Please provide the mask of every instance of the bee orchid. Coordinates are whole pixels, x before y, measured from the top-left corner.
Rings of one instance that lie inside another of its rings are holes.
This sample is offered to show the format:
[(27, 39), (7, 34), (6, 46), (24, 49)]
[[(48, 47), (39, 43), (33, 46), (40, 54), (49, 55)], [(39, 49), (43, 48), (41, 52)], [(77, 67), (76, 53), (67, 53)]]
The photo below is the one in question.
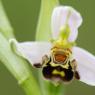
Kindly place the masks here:
[[(95, 86), (95, 59), (94, 55), (93, 55), (87, 51), (79, 47), (75, 46), (75, 44), (74, 44), (77, 38), (78, 34), (78, 29), (82, 23), (82, 18), (79, 12), (77, 12), (74, 8), (67, 6), (57, 6), (59, 7), (55, 7), (52, 13), (51, 20), (51, 27), (52, 37), (53, 41), (41, 42), (42, 41), (28, 42), (24, 42), (20, 43), (16, 41), (17, 40), (12, 39), (10, 40), (10, 44), (13, 44), (14, 42), (15, 41), (16, 51), (16, 53), (24, 58), (29, 61), (30, 64), (32, 64), (32, 66), (41, 67), (42, 69), (43, 76), (47, 79), (53, 80), (57, 82), (61, 81), (64, 82), (68, 82), (72, 80), (74, 78), (79, 80), (85, 83), (90, 85)], [(42, 35), (44, 36), (43, 33)]]

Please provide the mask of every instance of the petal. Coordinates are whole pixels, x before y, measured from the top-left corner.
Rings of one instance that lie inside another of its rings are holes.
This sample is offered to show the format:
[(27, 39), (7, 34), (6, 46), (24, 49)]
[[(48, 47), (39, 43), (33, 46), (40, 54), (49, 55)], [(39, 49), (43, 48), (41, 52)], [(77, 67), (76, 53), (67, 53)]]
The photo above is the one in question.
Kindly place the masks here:
[(51, 43), (47, 42), (26, 42), (18, 43), (17, 41), (16, 46), (17, 50), (19, 53), (19, 55), (23, 57), (27, 60), (33, 65), (34, 64), (42, 63), (42, 57), (45, 55), (49, 55), (49, 54), (51, 47)]
[[(76, 33), (75, 32), (77, 32), (78, 28), (81, 24), (82, 22), (82, 18), (80, 14), (73, 8), (68, 6), (61, 6), (54, 8), (52, 15), (51, 21), (52, 35), (54, 39), (57, 39), (59, 35), (60, 31), (60, 29), (66, 25), (67, 23), (69, 25), (70, 31), (70, 36), (69, 41), (73, 41), (76, 40), (77, 36), (78, 33)], [(72, 40), (71, 37), (72, 37), (74, 36), (74, 37)], [(73, 32), (74, 30), (74, 33)]]
[(71, 31), (74, 31), (72, 32), (70, 32), (68, 40), (70, 42), (74, 42), (77, 38), (78, 34), (78, 30), (74, 28), (75, 29), (71, 28)]
[(64, 25), (66, 21), (67, 16), (68, 14), (67, 7), (57, 7), (55, 8), (54, 9), (52, 15), (51, 22), (52, 34), (53, 38), (57, 39), (56, 38), (58, 37), (59, 33), (61, 27), (64, 26)]
[(80, 81), (81, 81), (90, 85), (95, 86), (95, 56), (90, 53), (87, 51), (83, 49), (78, 47), (75, 47), (71, 50), (73, 50), (73, 55), (76, 60), (78, 64), (77, 68), (80, 76)]

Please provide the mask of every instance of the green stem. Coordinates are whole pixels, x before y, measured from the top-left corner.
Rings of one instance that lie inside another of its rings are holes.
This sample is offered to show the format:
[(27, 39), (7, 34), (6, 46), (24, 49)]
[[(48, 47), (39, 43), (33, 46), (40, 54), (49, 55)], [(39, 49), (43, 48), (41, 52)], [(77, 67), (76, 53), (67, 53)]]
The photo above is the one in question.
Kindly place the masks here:
[(10, 24), (5, 12), (4, 9), (3, 5), (1, 0), (0, 1), (0, 31), (7, 39), (12, 38), (14, 38), (13, 29), (11, 26), (11, 24)]
[(36, 36), (36, 40), (40, 40), (38, 41), (42, 40), (43, 42), (43, 40), (48, 41), (50, 38), (51, 40), (51, 15), (54, 7), (58, 6), (59, 4), (59, 0), (41, 0), (41, 8), (39, 17), (37, 29)]

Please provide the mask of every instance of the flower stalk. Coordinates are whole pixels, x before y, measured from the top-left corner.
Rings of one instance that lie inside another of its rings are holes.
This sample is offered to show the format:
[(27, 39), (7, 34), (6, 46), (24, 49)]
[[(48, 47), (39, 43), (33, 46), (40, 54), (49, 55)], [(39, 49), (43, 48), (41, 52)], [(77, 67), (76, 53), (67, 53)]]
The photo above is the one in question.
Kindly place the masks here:
[[(41, 4), (40, 15), (39, 16), (37, 29), (36, 36), (36, 41), (48, 41), (52, 39), (51, 36), (52, 38), (51, 29), (51, 18), (52, 12), (55, 7), (59, 5), (59, 0), (41, 0)], [(39, 80), (41, 88), (40, 88), (42, 92), (42, 95), (63, 95), (64, 94), (63, 91), (64, 93), (63, 86), (62, 85), (58, 86), (56, 86), (53, 84), (47, 81), (43, 80), (43, 78), (40, 71), (39, 72)]]
[(12, 28), (10, 23), (4, 10), (3, 3), (2, 5), (2, 0), (0, 0), (0, 33), (2, 33), (7, 39), (12, 38), (14, 38), (13, 29), (14, 28)]
[(42, 40), (47, 41), (51, 39), (51, 15), (54, 7), (58, 6), (59, 4), (59, 0), (41, 0), (41, 6), (40, 13), (38, 21), (37, 31), (36, 34), (36, 40), (42, 41), (40, 40), (44, 41)]

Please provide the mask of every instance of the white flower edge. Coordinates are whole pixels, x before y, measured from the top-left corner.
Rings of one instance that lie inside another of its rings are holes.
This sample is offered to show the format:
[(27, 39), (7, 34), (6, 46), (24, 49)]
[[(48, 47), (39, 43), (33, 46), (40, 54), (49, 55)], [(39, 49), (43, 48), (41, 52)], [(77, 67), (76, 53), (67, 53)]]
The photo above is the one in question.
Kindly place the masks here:
[(33, 65), (36, 64), (41, 64), (42, 62), (42, 57), (45, 55), (49, 55), (51, 47), (51, 43), (47, 42), (31, 42), (33, 41), (29, 42), (22, 42), (20, 43), (18, 42), (14, 39), (10, 39), (10, 41), (9, 41), (11, 46), (13, 47), (16, 54), (24, 58), (28, 61), (29, 61), (29, 63)]
[(77, 62), (77, 69), (79, 73), (80, 77), (80, 81), (81, 81), (89, 85), (95, 86), (95, 56), (90, 53), (87, 51), (81, 48), (77, 47), (73, 47), (72, 51), (73, 53), (74, 58)]
[(69, 26), (70, 30), (70, 34), (68, 40), (70, 42), (72, 42), (76, 40), (78, 33), (78, 29), (79, 27), (82, 23), (82, 18), (79, 12), (78, 12), (73, 8), (69, 6), (57, 6), (59, 7), (55, 7), (52, 14), (51, 19), (51, 23), (52, 35), (54, 39), (57, 39), (59, 35), (60, 31), (60, 29), (66, 25), (67, 24)]

